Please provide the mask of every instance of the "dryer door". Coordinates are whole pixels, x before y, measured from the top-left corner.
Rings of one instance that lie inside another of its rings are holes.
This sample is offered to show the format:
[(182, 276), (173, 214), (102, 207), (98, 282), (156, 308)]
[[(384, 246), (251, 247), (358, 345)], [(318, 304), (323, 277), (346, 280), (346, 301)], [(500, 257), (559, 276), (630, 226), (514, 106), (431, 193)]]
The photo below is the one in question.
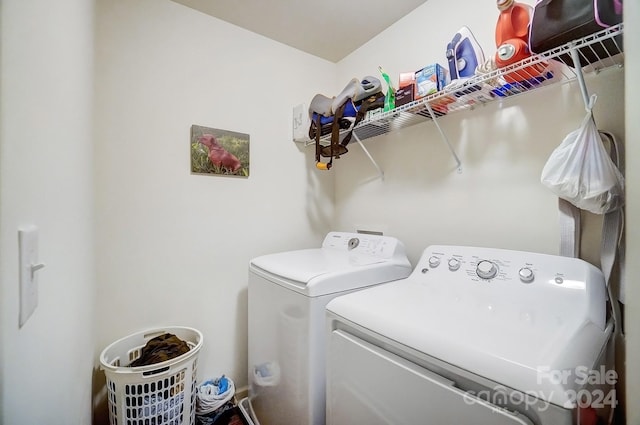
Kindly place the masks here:
[(419, 424), (436, 425), (533, 425), (529, 419), (520, 414), (497, 407), (455, 387), (455, 383), (368, 342), (341, 330), (332, 330), (330, 338), (327, 363), (327, 425), (340, 425), (364, 424), (373, 425), (414, 425)]

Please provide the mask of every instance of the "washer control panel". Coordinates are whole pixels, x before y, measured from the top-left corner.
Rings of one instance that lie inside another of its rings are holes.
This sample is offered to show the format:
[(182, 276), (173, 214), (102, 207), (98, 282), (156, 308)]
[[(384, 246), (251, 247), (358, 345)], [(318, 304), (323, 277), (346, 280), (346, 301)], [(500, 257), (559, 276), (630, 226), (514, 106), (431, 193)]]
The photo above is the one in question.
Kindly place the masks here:
[(401, 258), (405, 258), (405, 252), (403, 244), (397, 239), (393, 237), (378, 235), (343, 232), (329, 232), (326, 236), (323, 242), (323, 248), (341, 251), (345, 251), (357, 255), (364, 255), (384, 259), (388, 259), (396, 257)]

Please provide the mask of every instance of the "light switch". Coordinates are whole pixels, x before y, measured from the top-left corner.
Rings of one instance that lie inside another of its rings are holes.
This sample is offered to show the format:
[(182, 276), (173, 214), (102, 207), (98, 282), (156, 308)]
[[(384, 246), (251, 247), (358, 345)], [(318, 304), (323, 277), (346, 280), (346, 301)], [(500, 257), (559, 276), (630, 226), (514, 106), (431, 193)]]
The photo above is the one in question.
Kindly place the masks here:
[(38, 262), (38, 230), (36, 226), (26, 226), (18, 230), (19, 248), (20, 303), (19, 324), (21, 328), (25, 324), (36, 308), (38, 304), (38, 290), (37, 277), (38, 271), (45, 266)]

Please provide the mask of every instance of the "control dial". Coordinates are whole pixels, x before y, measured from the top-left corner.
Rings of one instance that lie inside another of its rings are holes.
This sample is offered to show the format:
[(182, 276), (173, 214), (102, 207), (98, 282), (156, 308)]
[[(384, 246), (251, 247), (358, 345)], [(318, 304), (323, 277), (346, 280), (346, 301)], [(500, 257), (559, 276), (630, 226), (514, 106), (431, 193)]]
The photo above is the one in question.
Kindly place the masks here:
[(524, 267), (519, 270), (519, 276), (520, 280), (524, 283), (532, 283), (535, 277), (534, 273), (532, 269), (528, 267)]
[(435, 256), (431, 256), (428, 261), (430, 267), (435, 268), (439, 266), (441, 261), (439, 257)]
[(495, 277), (498, 273), (498, 269), (496, 265), (492, 262), (487, 260), (483, 260), (478, 263), (476, 268), (476, 272), (479, 277), (483, 279), (491, 279)]
[(448, 262), (448, 267), (450, 271), (455, 271), (459, 269), (460, 267), (460, 260), (459, 260), (455, 258), (450, 258)]

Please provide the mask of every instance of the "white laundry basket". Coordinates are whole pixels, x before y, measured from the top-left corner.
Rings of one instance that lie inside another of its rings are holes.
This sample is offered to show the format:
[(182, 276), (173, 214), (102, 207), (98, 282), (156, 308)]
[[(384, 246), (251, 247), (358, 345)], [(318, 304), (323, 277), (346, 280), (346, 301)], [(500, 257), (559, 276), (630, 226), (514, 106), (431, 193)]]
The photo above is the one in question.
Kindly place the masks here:
[[(110, 425), (195, 425), (197, 356), (203, 342), (202, 334), (198, 330), (186, 327), (167, 327), (149, 330), (130, 335), (113, 343), (103, 350), (100, 357), (101, 367), (105, 373), (107, 380)], [(170, 360), (146, 366), (132, 367), (127, 366), (141, 356), (142, 349), (149, 340), (166, 333), (173, 334), (188, 344), (190, 351)]]

